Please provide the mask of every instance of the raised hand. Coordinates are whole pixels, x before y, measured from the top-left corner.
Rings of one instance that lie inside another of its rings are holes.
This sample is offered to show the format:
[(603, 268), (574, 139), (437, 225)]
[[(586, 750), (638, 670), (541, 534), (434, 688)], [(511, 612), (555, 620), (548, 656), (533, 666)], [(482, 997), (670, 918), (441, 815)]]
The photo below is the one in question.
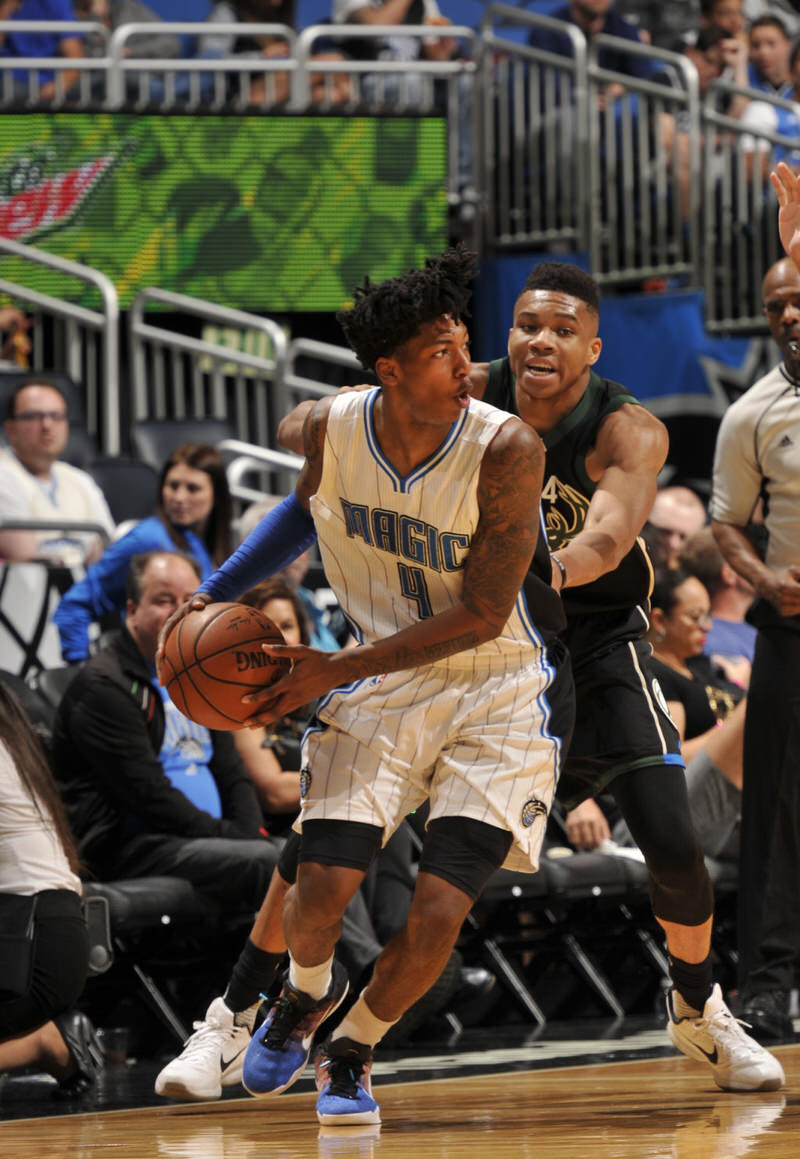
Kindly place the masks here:
[(779, 205), (778, 221), (780, 238), (786, 252), (800, 270), (800, 175), (796, 175), (785, 162), (779, 162), (775, 169), (770, 175), (770, 180), (777, 194)]

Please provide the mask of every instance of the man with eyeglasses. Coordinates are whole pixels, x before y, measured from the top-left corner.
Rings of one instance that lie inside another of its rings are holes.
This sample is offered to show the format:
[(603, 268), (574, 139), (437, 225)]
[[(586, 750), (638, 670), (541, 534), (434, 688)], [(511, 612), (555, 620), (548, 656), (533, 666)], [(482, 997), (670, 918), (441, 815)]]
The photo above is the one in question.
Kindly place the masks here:
[[(97, 524), (112, 537), (115, 525), (106, 501), (99, 487), (86, 472), (59, 460), (67, 442), (69, 427), (66, 399), (56, 385), (45, 377), (31, 375), (24, 379), (7, 400), (4, 427), (8, 447), (0, 448), (0, 558), (13, 563), (36, 559), (72, 568), (91, 562), (101, 554), (102, 545), (98, 536), (89, 532), (70, 531), (68, 524), (76, 522)], [(3, 523), (14, 520), (40, 521), (49, 525), (39, 530), (3, 530)]]
[[(794, 1038), (788, 994), (795, 984), (800, 963), (800, 617), (800, 271), (800, 181), (783, 162), (771, 176), (780, 203), (779, 226), (783, 245), (792, 260), (783, 259), (768, 269), (762, 287), (765, 315), (772, 335), (784, 359), (729, 408), (722, 420), (716, 446), (711, 507), (712, 529), (727, 563), (753, 586), (757, 599), (749, 617), (758, 629), (745, 719), (738, 931), (741, 1010), (760, 1042)], [(758, 499), (763, 499), (767, 544), (763, 560), (748, 535), (748, 524)]]

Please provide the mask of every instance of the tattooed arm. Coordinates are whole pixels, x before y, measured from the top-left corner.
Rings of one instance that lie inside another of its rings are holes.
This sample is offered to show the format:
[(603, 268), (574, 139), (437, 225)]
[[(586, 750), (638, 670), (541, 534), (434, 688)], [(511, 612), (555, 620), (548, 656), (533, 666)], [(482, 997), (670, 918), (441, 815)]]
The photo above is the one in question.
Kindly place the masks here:
[[(287, 656), (294, 662), (291, 673), (262, 693), (251, 697), (254, 707), (253, 725), (270, 721), (324, 694), (330, 689), (367, 676), (422, 666), (480, 645), (499, 636), (511, 614), (533, 555), (539, 530), (539, 501), (544, 469), (544, 447), (538, 436), (517, 418), (510, 418), (500, 429), (485, 452), (477, 485), (480, 516), (464, 565), (462, 599), (450, 609), (420, 621), (384, 639), (336, 653), (323, 653), (300, 646), (264, 648), (272, 653)], [(309, 437), (315, 433), (306, 426), (307, 454)]]

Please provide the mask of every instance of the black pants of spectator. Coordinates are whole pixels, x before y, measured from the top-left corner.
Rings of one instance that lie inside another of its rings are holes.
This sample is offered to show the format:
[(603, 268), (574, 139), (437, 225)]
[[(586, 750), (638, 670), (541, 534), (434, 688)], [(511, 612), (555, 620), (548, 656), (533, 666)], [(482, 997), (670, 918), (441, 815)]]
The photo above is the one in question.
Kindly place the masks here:
[(83, 989), (87, 971), (89, 950), (86, 926), (79, 897), (73, 890), (47, 890), (37, 894), (31, 974), (28, 992), (23, 995), (3, 998), (0, 979), (0, 1042), (31, 1032), (72, 1007)]
[(745, 996), (769, 990), (793, 988), (795, 981), (795, 970), (800, 960), (800, 617), (785, 620), (763, 605), (758, 611), (759, 629), (749, 688), (745, 723), (738, 915), (739, 985)]
[(258, 910), (262, 901), (282, 846), (282, 840), (275, 838), (245, 839), (240, 840), (222, 837), (189, 838), (160, 834), (143, 834), (124, 845), (110, 870), (110, 876), (124, 878), (166, 875), (180, 877), (190, 881), (200, 893), (235, 912)]

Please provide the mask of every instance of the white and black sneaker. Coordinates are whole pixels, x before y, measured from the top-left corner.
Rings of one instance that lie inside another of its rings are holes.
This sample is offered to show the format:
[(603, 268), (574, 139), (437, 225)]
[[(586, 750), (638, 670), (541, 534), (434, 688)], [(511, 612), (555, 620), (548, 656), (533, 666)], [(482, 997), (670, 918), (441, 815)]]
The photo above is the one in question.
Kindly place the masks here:
[(161, 1070), (155, 1081), (155, 1093), (166, 1098), (196, 1100), (219, 1099), (224, 1088), (240, 1083), (245, 1053), (250, 1042), (259, 1002), (244, 1011), (234, 1014), (227, 1006), (222, 997), (217, 997), (210, 1004), (204, 1020), (193, 1024), (194, 1032), (187, 1040), (181, 1053)]
[(786, 1081), (780, 1062), (746, 1033), (741, 1023), (734, 1018), (724, 1001), (719, 984), (715, 984), (701, 1014), (679, 1018), (674, 1009), (674, 990), (667, 995), (668, 1035), (674, 1046), (688, 1057), (708, 1063), (711, 1067), (714, 1080), (719, 1088), (729, 1091), (767, 1091), (780, 1089)]

